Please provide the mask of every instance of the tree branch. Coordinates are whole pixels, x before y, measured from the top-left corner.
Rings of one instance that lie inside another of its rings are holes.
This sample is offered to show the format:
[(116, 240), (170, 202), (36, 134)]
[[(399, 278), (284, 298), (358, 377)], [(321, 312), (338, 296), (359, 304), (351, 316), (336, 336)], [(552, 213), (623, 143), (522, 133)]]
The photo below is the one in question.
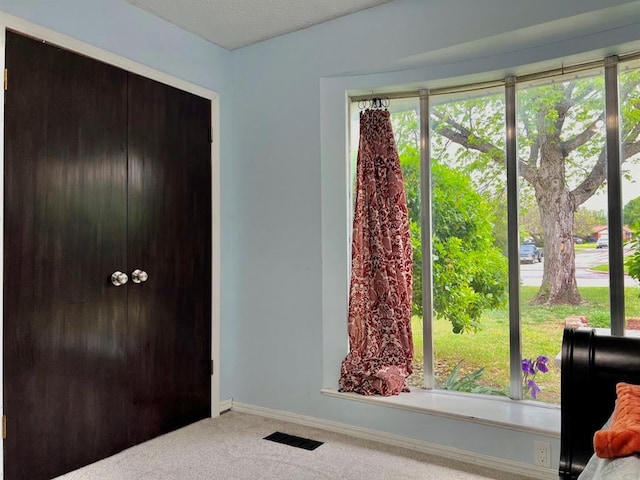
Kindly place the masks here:
[(504, 162), (504, 155), (497, 155), (496, 152), (502, 152), (501, 150), (496, 148), (491, 142), (475, 142), (471, 143), (469, 140), (469, 132), (465, 129), (461, 132), (448, 127), (439, 127), (437, 132), (454, 142), (459, 144), (466, 148), (476, 150), (480, 152), (488, 154), (493, 151), (491, 154), (492, 159), (497, 162), (503, 164)]
[[(502, 166), (506, 165), (503, 151), (489, 142), (469, 142), (471, 132), (463, 126), (452, 120), (437, 113), (433, 115), (440, 119), (432, 122), (435, 131), (446, 138), (466, 148), (489, 154), (492, 160)], [(522, 159), (518, 158), (520, 175), (533, 186), (537, 170)]]
[(523, 116), (521, 119), (524, 127), (524, 137), (529, 138), (534, 137), (534, 140), (530, 148), (529, 155), (528, 159), (526, 161), (531, 167), (535, 167), (537, 159), (539, 154), (540, 148), (540, 141), (538, 136), (534, 136), (531, 128), (531, 124), (527, 116)]
[(628, 132), (627, 133), (623, 133), (623, 142), (626, 143), (635, 139), (640, 135), (640, 122), (635, 124), (633, 128)]
[(597, 132), (598, 128), (596, 124), (599, 121), (604, 123), (604, 111), (595, 120), (588, 124), (584, 130), (576, 135), (560, 143), (560, 147), (565, 157), (572, 151), (589, 141)]
[[(607, 177), (606, 160), (606, 148), (603, 148), (600, 153), (596, 164), (584, 181), (574, 189), (571, 193), (574, 199), (576, 209), (580, 205), (590, 198), (604, 181)], [(640, 152), (640, 142), (623, 143), (623, 154), (622, 163)]]
[(606, 164), (606, 148), (602, 148), (597, 161), (590, 173), (587, 176), (571, 193), (571, 194), (574, 199), (574, 209), (576, 209), (593, 195), (604, 181), (607, 175)]
[(639, 153), (640, 153), (640, 142), (633, 142), (631, 143), (624, 143), (623, 146), (623, 156), (622, 160), (623, 162), (630, 158), (631, 157)]

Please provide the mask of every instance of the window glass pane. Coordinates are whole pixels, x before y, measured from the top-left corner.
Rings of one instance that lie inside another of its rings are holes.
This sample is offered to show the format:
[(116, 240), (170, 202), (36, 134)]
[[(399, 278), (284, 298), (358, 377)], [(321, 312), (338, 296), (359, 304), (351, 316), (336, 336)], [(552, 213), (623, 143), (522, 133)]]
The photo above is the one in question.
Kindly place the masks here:
[(436, 388), (475, 393), (507, 395), (509, 391), (509, 341), (507, 244), (507, 222), (505, 148), (505, 110), (504, 87), (453, 95), (431, 97), (430, 104), (433, 268), (433, 321), (434, 371)]
[[(568, 325), (610, 326), (609, 293), (605, 130), (604, 125), (604, 79), (601, 71), (592, 71), (568, 78), (554, 78), (527, 85), (519, 85), (517, 91), (517, 121), (520, 186), (520, 210), (521, 338), (523, 359), (530, 359), (533, 363), (528, 365), (525, 382), (525, 398), (537, 397), (542, 402), (560, 403), (560, 380), (559, 355), (561, 348), (563, 326)], [(548, 358), (547, 364), (539, 372), (535, 361), (541, 356)]]
[(422, 293), (422, 255), (420, 206), (421, 198), (420, 171), (420, 123), (419, 98), (409, 98), (407, 99), (395, 99), (390, 102), (389, 108), (393, 130), (404, 178), (406, 196), (409, 215), (413, 257), (412, 327), (414, 349), (413, 373), (408, 379), (408, 384), (412, 386), (421, 386), (423, 381), (423, 367), (424, 363), (423, 348)]
[(622, 147), (621, 151), (623, 226), (623, 238), (625, 262), (625, 330), (631, 335), (640, 335), (640, 297), (638, 289), (638, 281), (640, 277), (640, 253), (638, 249), (640, 238), (640, 188), (638, 184), (640, 177), (640, 61), (619, 64), (619, 93), (621, 137)]

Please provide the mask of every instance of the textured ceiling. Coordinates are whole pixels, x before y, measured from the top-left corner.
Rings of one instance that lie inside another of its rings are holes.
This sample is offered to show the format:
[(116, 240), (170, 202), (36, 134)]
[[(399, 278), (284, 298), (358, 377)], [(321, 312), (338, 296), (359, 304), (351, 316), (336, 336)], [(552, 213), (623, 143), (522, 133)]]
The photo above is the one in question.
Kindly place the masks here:
[(125, 0), (128, 2), (224, 48), (232, 50), (317, 24), (361, 10), (388, 2), (390, 0)]

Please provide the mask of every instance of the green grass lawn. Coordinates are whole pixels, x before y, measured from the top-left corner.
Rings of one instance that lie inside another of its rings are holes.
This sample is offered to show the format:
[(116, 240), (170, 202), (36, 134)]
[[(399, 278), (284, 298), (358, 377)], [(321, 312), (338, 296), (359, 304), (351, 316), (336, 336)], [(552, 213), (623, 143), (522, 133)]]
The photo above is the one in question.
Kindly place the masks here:
[[(601, 272), (608, 272), (609, 270), (609, 265), (607, 264), (602, 264), (590, 268), (590, 270)], [(623, 268), (624, 274), (628, 274), (628, 267), (625, 263)]]
[[(609, 289), (605, 287), (592, 287), (578, 289), (587, 303), (579, 306), (557, 306), (553, 307), (534, 305), (528, 303), (537, 291), (537, 287), (521, 287), (522, 304), (521, 313), (522, 350), (524, 357), (535, 358), (539, 355), (549, 356), (550, 372), (543, 374), (539, 374), (535, 381), (543, 388), (538, 400), (553, 403), (560, 403), (560, 370), (553, 363), (553, 359), (560, 351), (565, 318), (569, 316), (586, 316), (591, 326), (609, 326)], [(436, 358), (435, 369), (437, 383), (440, 385), (459, 360), (463, 360), (461, 376), (484, 366), (484, 374), (481, 379), (480, 384), (508, 392), (509, 362), (509, 332), (508, 309), (486, 311), (482, 318), (483, 329), (473, 334), (452, 334), (450, 322), (443, 320), (435, 320), (433, 325), (434, 349)], [(640, 297), (638, 288), (625, 288), (626, 317), (640, 317)], [(416, 362), (422, 363), (422, 318), (414, 317), (412, 323), (416, 358)]]
[(590, 243), (574, 244), (574, 249), (577, 250), (588, 250), (595, 249), (596, 247), (596, 242), (588, 242)]

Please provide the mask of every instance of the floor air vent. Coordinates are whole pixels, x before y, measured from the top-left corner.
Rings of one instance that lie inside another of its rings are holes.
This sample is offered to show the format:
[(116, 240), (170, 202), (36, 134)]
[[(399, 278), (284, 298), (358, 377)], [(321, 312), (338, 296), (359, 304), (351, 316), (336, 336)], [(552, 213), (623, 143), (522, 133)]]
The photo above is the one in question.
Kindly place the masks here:
[(308, 450), (314, 450), (318, 447), (324, 443), (322, 442), (287, 434), (280, 432), (275, 432), (263, 438), (264, 439), (291, 446)]

